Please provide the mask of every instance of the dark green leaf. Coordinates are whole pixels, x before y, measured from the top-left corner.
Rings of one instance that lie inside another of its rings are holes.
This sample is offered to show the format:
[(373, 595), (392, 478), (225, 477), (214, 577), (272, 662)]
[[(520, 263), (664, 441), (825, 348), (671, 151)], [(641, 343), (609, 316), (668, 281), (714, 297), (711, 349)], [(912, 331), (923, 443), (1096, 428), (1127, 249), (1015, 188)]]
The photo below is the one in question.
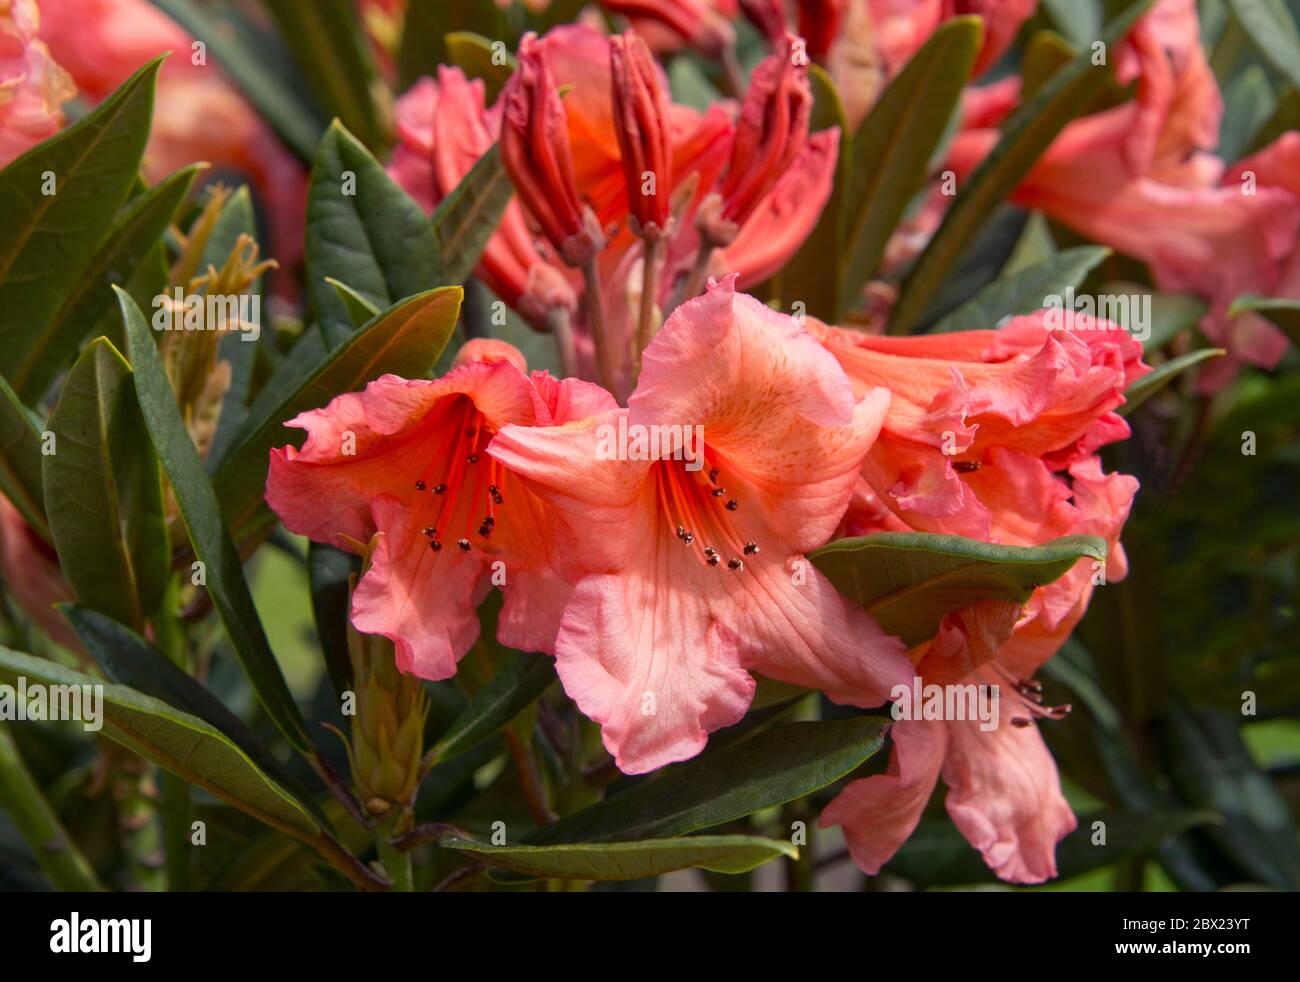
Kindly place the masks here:
[(442, 260), (437, 282), (443, 285), (460, 285), (471, 275), (513, 195), (513, 187), (500, 159), (499, 148), (494, 145), (475, 165), (456, 188), (440, 203), (432, 218)]
[(103, 687), (103, 732), (112, 739), (188, 781), (199, 786), (270, 825), (292, 834), (310, 836), (320, 831), (315, 819), (289, 794), (259, 768), (229, 738), (203, 720), (123, 685), (102, 685), (99, 679), (64, 668), (54, 663), (0, 648), (0, 677), (14, 679), (19, 676), (48, 685), (88, 686)]
[(332, 277), (325, 277), (325, 282), (332, 287), (343, 304), (355, 329), (360, 327), (379, 313), (380, 309), (347, 285)]
[(1063, 251), (1049, 259), (1009, 277), (994, 282), (972, 299), (943, 318), (933, 329), (935, 333), (996, 327), (1004, 318), (1030, 313), (1044, 307), (1047, 296), (1062, 297), (1066, 290), (1078, 287), (1092, 270), (1112, 253), (1105, 247), (1080, 247)]
[(692, 760), (662, 770), (621, 793), (548, 826), (527, 838), (535, 844), (665, 838), (720, 825), (803, 796), (826, 786), (858, 767), (880, 749), (887, 720), (875, 716), (823, 722), (798, 722), (760, 730)]
[(104, 314), (116, 305), (112, 285), (125, 285), (131, 278), (138, 264), (157, 247), (176, 210), (185, 199), (201, 166), (195, 165), (177, 172), (131, 201), (100, 243), (89, 265), (77, 276), (72, 288), (22, 364), (12, 374), (14, 384), (34, 393), (46, 390), (58, 372), (73, 360), (81, 343)]
[[(1113, 78), (1109, 67), (1093, 65), (1091, 48), (1059, 72), (1005, 122), (1001, 141), (968, 179), (940, 227), (908, 277), (890, 324), (891, 333), (906, 334), (918, 323), (926, 305), (994, 208), (1009, 194), (1067, 124), (1086, 110)], [(1151, 0), (1137, 0), (1110, 26), (1100, 40), (1111, 51), (1150, 4)]]
[(1149, 398), (1186, 370), (1201, 362), (1227, 354), (1224, 349), (1213, 348), (1198, 350), (1170, 360), (1157, 367), (1149, 374), (1131, 384), (1125, 393), (1126, 402), (1117, 410), (1121, 415), (1128, 416)]
[(474, 695), (469, 704), (440, 738), (430, 753), (431, 762), (440, 762), (468, 750), (494, 734), (540, 697), (555, 679), (554, 661), (545, 655), (513, 652), (496, 671), (487, 684)]
[(138, 307), (119, 287), (118, 291), (141, 412), (180, 506), (181, 515), (195, 553), (204, 571), (206, 589), (263, 708), (292, 745), (306, 754), (312, 750), (305, 723), (272, 652), (248, 588), (234, 544), (222, 520), (220, 506), (181, 417), (153, 339)]
[(404, 92), (422, 76), (437, 76), (438, 66), (451, 61), (446, 39), (447, 35), (458, 32), (473, 32), (488, 38), (506, 37), (504, 14), (496, 5), (478, 0), (408, 0), (398, 59), (399, 86)]
[(313, 542), (308, 547), (308, 572), (314, 620), (323, 656), (336, 695), (340, 697), (351, 688), (351, 665), (348, 653), (347, 631), (350, 600), (349, 586), (351, 577), (357, 570), (357, 560), (352, 555), (330, 546)]
[(487, 105), (493, 105), (506, 81), (516, 68), (516, 59), (506, 51), (503, 58), (497, 57), (492, 49), (495, 42), (486, 37), (469, 31), (449, 32), (445, 38), (448, 60), (462, 70), (468, 78), (483, 80), (485, 88), (485, 100)]
[(378, 148), (383, 135), (376, 111), (373, 94), (378, 80), (357, 15), (350, 0), (265, 0), (265, 4), (274, 19), (312, 90), (319, 95), (329, 111), (339, 119), (368, 146)]
[(438, 243), (428, 220), (418, 204), (392, 180), (371, 153), (336, 121), (321, 142), (312, 173), (307, 215), (306, 266), (309, 293), (328, 347), (336, 346), (354, 334), (353, 318), (326, 277), (345, 282), (375, 309), (387, 309), (397, 302), (436, 285), (439, 265)]
[(304, 162), (311, 160), (326, 123), (318, 108), (292, 87), (276, 69), (290, 63), (290, 56), (272, 36), (253, 36), (251, 25), (224, 4), (211, 6), (190, 0), (151, 0), (196, 39), (206, 45), (207, 53), (275, 130), (288, 148)]
[(907, 206), (926, 181), (931, 158), (945, 134), (980, 47), (983, 23), (977, 16), (950, 19), (933, 34), (881, 96), (853, 139), (852, 168), (844, 200), (857, 210), (844, 212), (843, 250), (838, 311), (842, 316), (877, 268), (888, 241), (900, 221)]
[(694, 836), (671, 839), (651, 839), (629, 842), (540, 846), (528, 845), (495, 845), (448, 833), (440, 839), (439, 845), (496, 867), (529, 877), (609, 881), (634, 880), (692, 867), (730, 874), (744, 873), (779, 856), (797, 858), (798, 850), (788, 842), (745, 835)]
[(45, 510), (61, 566), (80, 601), (138, 629), (159, 604), (169, 571), (170, 559), (158, 463), (135, 394), (130, 367), (107, 339), (100, 338), (88, 346), (67, 376), (48, 426), (56, 438), (55, 452), (41, 458)]
[(301, 412), (321, 407), (338, 394), (355, 391), (387, 372), (410, 378), (421, 378), (437, 360), (456, 323), (463, 291), (457, 288), (442, 288), (404, 300), (375, 318), (318, 361), (295, 365), (293, 378), (280, 382), (274, 378), (250, 408), (246, 425), (216, 477), (216, 489), (229, 527), (238, 530), (254, 516), (262, 503), (270, 449), (290, 441), (299, 432), (284, 430), (284, 422)]
[(838, 540), (809, 555), (814, 564), (844, 594), (872, 614), (886, 632), (900, 636), (909, 646), (933, 637), (944, 614), (984, 600), (1001, 600), (1024, 603), (1036, 588), (1057, 580), (1082, 559), (1105, 562), (1106, 540), (1093, 536), (1069, 536), (1035, 547), (995, 545), (957, 536), (886, 532), (863, 537)]
[(37, 430), (30, 413), (5, 380), (0, 376), (0, 491), (14, 506), (29, 526), (48, 543), (51, 538), (44, 511), (44, 495), (42, 477), (41, 435)]
[(1285, 4), (1276, 0), (1226, 0), (1234, 18), (1244, 31), (1251, 43), (1273, 68), (1286, 77), (1294, 85), (1300, 88), (1300, 30)]
[[(0, 349), (5, 352), (3, 371), (17, 393), (28, 402), (45, 395), (37, 382), (50, 376), (33, 372), (49, 344), (44, 335), (64, 299), (84, 275), (100, 243), (134, 183), (150, 128), (155, 80), (162, 59), (156, 59), (143, 67), (86, 117), (20, 156), (0, 173), (0, 287)], [(47, 176), (53, 177), (53, 193), (45, 193)]]

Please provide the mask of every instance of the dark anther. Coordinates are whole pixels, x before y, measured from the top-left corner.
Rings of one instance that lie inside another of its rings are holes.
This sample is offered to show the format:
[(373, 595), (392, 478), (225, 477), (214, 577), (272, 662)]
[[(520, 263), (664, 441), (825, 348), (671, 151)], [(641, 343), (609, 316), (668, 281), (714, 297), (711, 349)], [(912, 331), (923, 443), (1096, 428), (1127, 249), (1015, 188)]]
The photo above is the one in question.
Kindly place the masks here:
[(1011, 720), (1012, 725), (1021, 728), (1027, 727), (1033, 725), (1033, 721), (1027, 718), (1021, 717), (1016, 717)]
[(728, 568), (734, 571), (743, 569), (743, 561), (738, 558), (734, 558), (728, 562)]
[(711, 491), (712, 496), (717, 497), (723, 497), (726, 493), (726, 489), (719, 487), (715, 488)]
[(468, 552), (471, 547), (469, 540), (462, 538), (457, 541), (458, 547), (464, 552)]
[(422, 534), (428, 537), (432, 537), (437, 534), (437, 530), (432, 526), (427, 526), (422, 530)]
[(425, 482), (421, 480), (417, 480), (415, 483), (415, 490), (423, 492), (426, 488)]
[(727, 510), (732, 511), (737, 510), (738, 506), (738, 501), (734, 498), (727, 501), (725, 506)]
[(715, 553), (712, 554), (707, 557), (707, 565), (712, 566), (717, 566), (720, 561), (720, 557)]
[(720, 471), (716, 468), (713, 468), (709, 471), (708, 478), (711, 483), (715, 482)]
[(470, 454), (467, 458), (467, 462), (470, 464), (475, 464), (478, 462), (479, 458), (477, 454)]
[(958, 472), (963, 473), (972, 473), (978, 471), (981, 466), (980, 462), (974, 461), (971, 462), (959, 461), (953, 463), (953, 469)]
[(445, 493), (447, 489), (447, 485), (444, 483), (439, 483), (433, 490), (434, 493), (440, 495)]
[(744, 555), (752, 555), (759, 552), (759, 548), (757, 544), (749, 540), (744, 547)]
[(429, 545), (431, 549), (436, 552), (442, 550), (442, 543), (435, 539), (430, 541)]

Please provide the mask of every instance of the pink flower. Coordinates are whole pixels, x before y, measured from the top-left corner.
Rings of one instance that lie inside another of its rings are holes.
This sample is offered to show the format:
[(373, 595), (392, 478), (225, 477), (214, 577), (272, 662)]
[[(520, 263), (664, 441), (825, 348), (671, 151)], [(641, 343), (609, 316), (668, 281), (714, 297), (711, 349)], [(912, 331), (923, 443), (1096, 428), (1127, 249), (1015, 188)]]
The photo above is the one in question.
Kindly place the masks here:
[(472, 341), (462, 349), (451, 372), (435, 381), (383, 376), (360, 393), (338, 396), (323, 409), (304, 413), (288, 423), (309, 433), (301, 451), (289, 446), (272, 451), (266, 499), (290, 531), (353, 550), (378, 535), (368, 570), (353, 595), (352, 620), (359, 631), (387, 636), (395, 642), (399, 670), (429, 679), (447, 679), (479, 633), (476, 607), (495, 583), (506, 596), (497, 634), (503, 644), (524, 650), (552, 652), (559, 618), (571, 588), (556, 574), (553, 536), (546, 508), (509, 467), (488, 456), (485, 449), (501, 426), (555, 426), (608, 410), (614, 402), (602, 389), (576, 380), (555, 381), (545, 373), (526, 375), (523, 357), (510, 345), (497, 341)]
[(145, 157), (145, 175), (154, 182), (180, 167), (198, 161), (247, 174), (273, 218), (271, 251), (284, 266), (301, 257), (306, 191), (306, 173), (235, 89), (228, 84), (213, 63), (194, 64), (190, 36), (147, 0), (41, 0), (41, 36), (71, 75), (82, 95), (95, 103), (103, 99), (147, 61), (165, 52), (172, 52), (161, 72), (154, 113), (154, 125)]
[(1084, 559), (1058, 581), (1036, 590), (1024, 606), (987, 600), (946, 615), (935, 638), (908, 652), (924, 684), (996, 685), (1001, 696), (999, 725), (985, 733), (976, 721), (905, 720), (893, 726), (894, 747), (888, 773), (851, 783), (823, 814), (822, 825), (842, 824), (855, 862), (874, 875), (913, 831), (940, 775), (950, 789), (946, 805), (955, 823), (998, 876), (1013, 882), (1039, 882), (1055, 875), (1054, 846), (1076, 823), (1058, 787), (1055, 766), (1033, 723), (1062, 713), (1036, 703), (1033, 674), (1055, 653), (1084, 614), (1096, 582), (1122, 579), (1128, 566), (1118, 539), (1137, 489), (1136, 479), (1102, 471), (1096, 448), (1129, 435), (1126, 423), (1113, 412), (1129, 383), (1150, 371), (1141, 361), (1141, 347), (1115, 325), (1064, 312), (1059, 330), (1048, 330), (1045, 312), (1014, 319), (1002, 329), (905, 338), (878, 338), (840, 329), (821, 329), (823, 340), (860, 389), (870, 388), (882, 374), (893, 378), (894, 398), (879, 439), (871, 449), (847, 524), (850, 535), (909, 529), (969, 536), (1000, 544), (1033, 546), (1067, 535), (1100, 535), (1110, 546), (1104, 573)]
[(9, 500), (0, 495), (0, 570), (5, 586), (24, 613), (53, 640), (71, 651), (81, 652), (82, 648), (76, 635), (55, 605), (76, 602), (72, 589), (63, 575), (55, 550), (32, 530)]
[[(569, 577), (577, 584), (561, 620), (555, 647), (558, 671), (566, 690), (587, 715), (601, 723), (604, 743), (625, 773), (641, 773), (700, 752), (710, 732), (741, 719), (755, 688), (749, 671), (823, 690), (836, 701), (862, 706), (879, 705), (891, 685), (911, 674), (900, 644), (836, 591), (802, 556), (826, 541), (843, 517), (859, 469), (886, 412), (889, 393), (879, 388), (855, 398), (848, 380), (829, 355), (794, 321), (735, 291), (733, 277), (679, 307), (646, 350), (640, 382), (627, 407), (570, 427), (503, 426), (488, 452), (555, 508), (565, 530), (560, 537)], [(616, 434), (667, 434), (679, 436), (660, 445), (622, 445)]]
[(62, 105), (75, 95), (75, 87), (70, 77), (51, 56), (44, 42), (36, 38), (41, 14), (33, 0), (11, 0), (0, 5), (0, 167), (5, 166), (32, 146), (52, 136), (63, 125)]
[(738, 11), (736, 0), (599, 0), (600, 5), (610, 12), (628, 17), (639, 32), (645, 34), (657, 50), (669, 50), (687, 43), (709, 56), (718, 56), (726, 48), (734, 44), (735, 36), (729, 21)]

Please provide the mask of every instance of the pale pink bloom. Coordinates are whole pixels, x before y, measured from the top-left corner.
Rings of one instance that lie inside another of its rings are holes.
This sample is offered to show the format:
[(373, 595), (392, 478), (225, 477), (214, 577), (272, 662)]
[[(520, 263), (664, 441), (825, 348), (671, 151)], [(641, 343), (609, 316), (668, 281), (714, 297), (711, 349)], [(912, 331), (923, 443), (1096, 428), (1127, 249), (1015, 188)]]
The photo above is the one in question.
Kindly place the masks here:
[[(802, 555), (824, 543), (842, 519), (859, 470), (887, 409), (889, 392), (877, 388), (858, 397), (834, 360), (796, 321), (734, 291), (733, 277), (679, 307), (646, 350), (640, 381), (626, 408), (567, 427), (503, 427), (488, 452), (521, 477), (563, 517), (562, 552), (577, 586), (564, 612), (555, 646), (557, 669), (566, 690), (586, 714), (601, 723), (603, 741), (625, 773), (641, 773), (700, 752), (709, 732), (740, 720), (753, 698), (752, 670), (786, 682), (823, 689), (836, 702), (875, 706), (911, 671), (899, 641), (885, 635), (869, 616), (842, 598)], [(690, 461), (673, 458), (681, 443), (619, 447), (619, 426), (648, 435), (652, 426), (702, 427), (703, 450)]]
[(37, 38), (41, 15), (34, 0), (0, 0), (0, 168), (33, 146), (56, 133), (64, 124), (63, 105), (75, 95), (75, 86), (67, 73), (51, 56), (46, 44)]
[(395, 642), (398, 669), (428, 679), (447, 679), (479, 634), (478, 605), (496, 583), (505, 596), (498, 629), (498, 640), (512, 648), (550, 653), (570, 587), (558, 574), (549, 511), (509, 467), (488, 456), (485, 449), (497, 431), (508, 423), (523, 427), (559, 425), (610, 409), (613, 399), (598, 387), (576, 380), (556, 381), (544, 373), (526, 374), (523, 356), (501, 341), (472, 341), (462, 349), (452, 370), (439, 380), (408, 380), (387, 374), (359, 393), (337, 396), (325, 408), (303, 413), (287, 424), (308, 431), (301, 451), (289, 446), (272, 451), (266, 498), (289, 530), (316, 540), (354, 550), (378, 534), (369, 569), (353, 594), (351, 621), (361, 632), (384, 635)]
[(202, 64), (195, 64), (189, 35), (147, 0), (41, 0), (41, 36), (71, 75), (82, 95), (93, 103), (102, 100), (146, 62), (164, 52), (171, 52), (161, 72), (154, 112), (154, 125), (145, 157), (145, 174), (155, 182), (181, 166), (199, 161), (245, 173), (261, 195), (272, 218), (271, 253), (284, 265), (301, 257), (307, 174), (244, 99), (223, 77), (211, 56)]

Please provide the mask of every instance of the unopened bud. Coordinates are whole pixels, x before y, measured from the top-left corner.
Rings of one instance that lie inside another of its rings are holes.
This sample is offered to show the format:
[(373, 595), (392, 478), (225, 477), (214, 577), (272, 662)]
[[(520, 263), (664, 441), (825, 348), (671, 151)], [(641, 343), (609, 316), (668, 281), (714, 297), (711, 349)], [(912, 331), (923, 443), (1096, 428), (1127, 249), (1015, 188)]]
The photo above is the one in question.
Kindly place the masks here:
[(644, 40), (632, 32), (610, 38), (610, 50), (614, 124), (619, 143), (629, 202), (629, 210), (643, 235), (656, 236), (667, 231), (671, 213), (672, 161), (668, 102), (657, 66)]

